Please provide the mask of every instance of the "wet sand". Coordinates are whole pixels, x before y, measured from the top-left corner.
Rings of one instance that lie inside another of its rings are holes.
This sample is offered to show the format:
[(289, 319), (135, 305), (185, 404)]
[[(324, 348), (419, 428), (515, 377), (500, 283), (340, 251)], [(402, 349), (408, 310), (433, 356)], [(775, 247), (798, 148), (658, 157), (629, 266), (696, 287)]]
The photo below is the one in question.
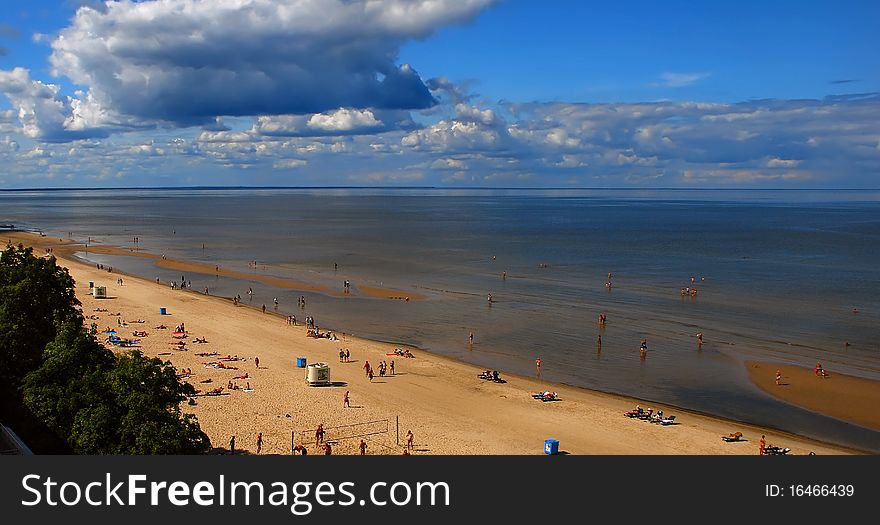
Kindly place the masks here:
[[(371, 454), (400, 454), (407, 429), (414, 433), (415, 454), (541, 454), (545, 438), (559, 439), (562, 452), (581, 454), (757, 454), (759, 435), (766, 434), (769, 443), (792, 448), (792, 454), (846, 454), (854, 451), (797, 436), (634, 399), (549, 383), (537, 378), (501, 374), (509, 382), (501, 384), (479, 379), (476, 367), (414, 349), (415, 358), (408, 359), (393, 355), (394, 345), (341, 335), (339, 341), (306, 337), (304, 326), (288, 326), (285, 317), (234, 304), (227, 299), (179, 290), (125, 275), (123, 285), (114, 284), (119, 275), (61, 257), (58, 263), (70, 269), (80, 298), (88, 323), (117, 329), (121, 337), (133, 337), (132, 331), (146, 331), (138, 350), (171, 362), (179, 369), (190, 368), (194, 374), (187, 381), (204, 391), (234, 383), (243, 388), (249, 383), (254, 392), (224, 389), (224, 395), (195, 397), (197, 404), (183, 409), (195, 415), (215, 446), (224, 447), (235, 434), (237, 449), (254, 452), (257, 432), (263, 432), (265, 453), (285, 454), (290, 452), (292, 433), (297, 443), (305, 442), (314, 455), (314, 428), (322, 422), (334, 444), (334, 453), (354, 454), (360, 437), (346, 438), (363, 433)], [(308, 387), (304, 381), (304, 370), (294, 366), (297, 356), (306, 356), (309, 363), (326, 362), (331, 366), (332, 387)], [(622, 413), (639, 403), (678, 417), (679, 424), (663, 426), (624, 417)], [(378, 372), (378, 361), (395, 360), (396, 375), (367, 380), (362, 367), (368, 360)], [(63, 253), (57, 240), (16, 233), (17, 237), (36, 246), (37, 255), (53, 244), (56, 257)], [(225, 362), (236, 370), (205, 368), (203, 364), (219, 357), (195, 355), (212, 352), (241, 356), (242, 360)], [(183, 321), (189, 333), (185, 352), (174, 349), (170, 330)], [(109, 299), (95, 299), (89, 294), (88, 281), (107, 287)], [(531, 393), (546, 390), (558, 392), (560, 401), (542, 402), (532, 398)], [(742, 431), (747, 442), (725, 444), (720, 436)], [(350, 349), (351, 363), (339, 363), (338, 348)], [(343, 408), (344, 391), (350, 391), (352, 408)], [(146, 322), (120, 327), (117, 320)], [(207, 338), (207, 344), (193, 343), (195, 337)], [(247, 379), (233, 380), (233, 376), (248, 373)], [(168, 315), (159, 315), (159, 307), (167, 308)], [(254, 357), (260, 358), (260, 369), (255, 366)], [(170, 329), (155, 329), (161, 323)]]
[[(798, 366), (759, 362), (745, 362), (751, 381), (763, 391), (781, 400), (800, 407), (869, 428), (880, 431), (880, 381), (845, 375), (826, 369), (827, 377), (816, 376), (814, 369)], [(776, 369), (783, 375), (779, 386), (775, 384)]]
[(421, 300), (426, 297), (422, 295), (414, 292), (409, 292), (391, 289), (359, 285), (355, 288), (365, 295), (374, 298), (380, 298), (398, 300), (403, 300), (407, 301), (412, 300)]
[[(204, 263), (166, 258), (161, 255), (139, 249), (99, 244), (92, 244), (88, 246), (65, 239), (53, 238), (41, 238), (43, 242), (51, 242), (55, 247), (55, 256), (71, 257), (77, 252), (88, 252), (107, 255), (137, 257), (152, 260), (157, 267), (178, 271), (188, 274), (216, 275), (235, 279), (256, 281), (273, 287), (336, 296), (343, 296), (343, 292), (338, 292), (320, 284), (312, 283), (260, 273), (268, 271), (270, 267), (258, 263), (252, 272), (242, 272)], [(355, 292), (347, 295), (357, 296), (357, 290), (369, 297), (419, 301), (426, 298), (422, 294), (380, 287), (370, 287), (361, 285), (354, 288)], [(7, 232), (5, 236), (8, 241), (31, 243), (34, 235), (21, 232)]]

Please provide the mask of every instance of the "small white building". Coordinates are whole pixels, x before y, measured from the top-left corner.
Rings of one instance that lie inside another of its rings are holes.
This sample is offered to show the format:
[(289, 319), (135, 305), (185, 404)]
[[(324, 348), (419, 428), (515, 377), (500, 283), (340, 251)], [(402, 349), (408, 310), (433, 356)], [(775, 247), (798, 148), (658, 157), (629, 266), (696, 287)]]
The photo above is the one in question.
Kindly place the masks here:
[(324, 363), (315, 363), (307, 365), (306, 369), (306, 381), (309, 386), (315, 386), (330, 385), (330, 368), (328, 364)]

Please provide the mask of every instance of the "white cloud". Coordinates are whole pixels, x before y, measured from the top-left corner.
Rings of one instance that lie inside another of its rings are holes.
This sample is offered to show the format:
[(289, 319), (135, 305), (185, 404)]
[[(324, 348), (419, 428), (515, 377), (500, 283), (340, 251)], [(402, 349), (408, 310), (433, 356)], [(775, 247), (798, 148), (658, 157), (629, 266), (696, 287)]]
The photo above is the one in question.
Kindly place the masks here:
[(711, 72), (678, 73), (666, 72), (660, 75), (660, 82), (652, 84), (657, 87), (665, 87), (674, 88), (690, 86), (698, 82), (711, 76)]
[(795, 168), (800, 164), (801, 160), (789, 159), (783, 159), (775, 157), (767, 160), (766, 166), (769, 168)]
[(273, 168), (278, 169), (290, 169), (299, 168), (306, 165), (307, 161), (300, 159), (285, 159), (281, 160), (278, 160), (273, 163)]
[(376, 119), (372, 111), (368, 109), (361, 110), (353, 109), (341, 108), (331, 113), (321, 113), (312, 115), (308, 120), (306, 124), (309, 128), (331, 132), (345, 132), (357, 129), (382, 127), (382, 122)]
[(442, 26), (469, 20), (492, 0), (200, 0), (155, 0), (140, 2), (108, 2), (102, 11), (82, 6), (53, 42), (50, 60), (54, 74), (68, 76), (74, 83), (88, 87), (92, 103), (113, 113), (151, 122), (164, 121), (179, 125), (208, 124), (218, 116), (305, 114), (332, 111), (340, 107), (394, 109), (430, 107), (435, 101), (413, 67), (393, 63), (401, 45), (410, 40), (424, 38)]

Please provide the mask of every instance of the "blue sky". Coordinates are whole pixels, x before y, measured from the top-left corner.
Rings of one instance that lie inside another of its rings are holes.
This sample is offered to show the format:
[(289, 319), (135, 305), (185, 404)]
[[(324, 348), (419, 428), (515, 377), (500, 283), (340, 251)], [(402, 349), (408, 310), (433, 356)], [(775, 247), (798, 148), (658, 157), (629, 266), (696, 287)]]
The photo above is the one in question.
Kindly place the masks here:
[(546, 2), (471, 0), (444, 1), (390, 0), (381, 4), (332, 0), (173, 0), (113, 3), (36, 0), (6, 10), (0, 24), (0, 113), (0, 187), (160, 186), (175, 183), (215, 185), (385, 185), (579, 187), (877, 187), (880, 174), (880, 37), (880, 2)]

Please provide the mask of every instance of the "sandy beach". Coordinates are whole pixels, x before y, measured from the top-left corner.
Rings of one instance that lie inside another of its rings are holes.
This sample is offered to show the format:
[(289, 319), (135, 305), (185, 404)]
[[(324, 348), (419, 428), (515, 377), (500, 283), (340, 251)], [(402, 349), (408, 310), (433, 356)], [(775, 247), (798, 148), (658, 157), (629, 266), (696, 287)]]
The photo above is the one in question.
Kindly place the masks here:
[[(38, 256), (48, 247), (68, 246), (54, 253), (74, 277), (87, 323), (116, 329), (121, 337), (133, 337), (133, 331), (146, 331), (139, 348), (144, 354), (172, 362), (179, 369), (192, 369), (192, 376), (186, 380), (202, 391), (227, 386), (230, 381), (244, 388), (248, 383), (254, 392), (224, 389), (224, 395), (196, 397), (197, 405), (183, 407), (197, 416), (200, 424), (216, 447), (226, 447), (234, 434), (237, 449), (254, 452), (257, 433), (263, 432), (263, 453), (289, 454), (293, 431), (298, 442), (314, 441), (314, 428), (321, 423), (328, 430), (327, 438), (336, 442), (334, 453), (355, 454), (359, 438), (342, 439), (349, 435), (365, 433), (369, 454), (401, 454), (405, 432), (414, 432), (414, 454), (541, 454), (545, 438), (559, 439), (561, 452), (580, 454), (757, 454), (760, 435), (765, 433), (768, 444), (792, 448), (792, 454), (846, 454), (854, 451), (785, 433), (637, 400), (544, 382), (538, 379), (501, 374), (509, 382), (501, 384), (478, 379), (479, 368), (413, 349), (414, 359), (392, 355), (396, 346), (339, 334), (339, 341), (306, 337), (305, 326), (289, 326), (285, 317), (243, 306), (234, 306), (230, 299), (171, 289), (169, 285), (113, 273), (65, 257), (73, 248), (58, 239), (14, 232), (5, 237), (34, 246)], [(304, 381), (304, 370), (295, 366), (297, 356), (305, 356), (309, 363), (324, 362), (330, 364), (333, 387), (308, 387)], [(678, 424), (663, 426), (622, 416), (637, 404), (677, 416)], [(378, 362), (395, 360), (395, 375), (366, 379), (363, 367), (366, 360), (378, 371)], [(189, 334), (185, 351), (173, 350), (172, 328), (183, 322)], [(206, 368), (204, 364), (229, 354), (242, 359), (224, 363), (237, 369)], [(542, 402), (532, 398), (531, 393), (547, 390), (558, 392), (560, 401)], [(96, 299), (89, 294), (88, 281), (107, 288), (109, 299)], [(720, 436), (742, 431), (746, 442), (724, 443)], [(352, 362), (339, 363), (339, 348), (349, 349)], [(343, 395), (349, 390), (352, 408), (343, 408)], [(245, 373), (248, 377), (240, 381), (232, 378)], [(827, 384), (843, 383), (833, 376)], [(205, 338), (207, 343), (194, 343), (194, 338)], [(400, 444), (395, 434), (399, 420)], [(319, 450), (309, 444), (312, 455)], [(162, 323), (169, 329), (155, 329)], [(219, 356), (198, 356), (213, 352)]]
[[(746, 362), (748, 373), (752, 382), (765, 392), (791, 404), (866, 427), (880, 430), (880, 415), (876, 410), (880, 400), (880, 383), (868, 379), (850, 376), (826, 369), (826, 377), (818, 376), (813, 369), (803, 367), (773, 363)], [(777, 369), (783, 375), (780, 384), (776, 386), (775, 379)]]

